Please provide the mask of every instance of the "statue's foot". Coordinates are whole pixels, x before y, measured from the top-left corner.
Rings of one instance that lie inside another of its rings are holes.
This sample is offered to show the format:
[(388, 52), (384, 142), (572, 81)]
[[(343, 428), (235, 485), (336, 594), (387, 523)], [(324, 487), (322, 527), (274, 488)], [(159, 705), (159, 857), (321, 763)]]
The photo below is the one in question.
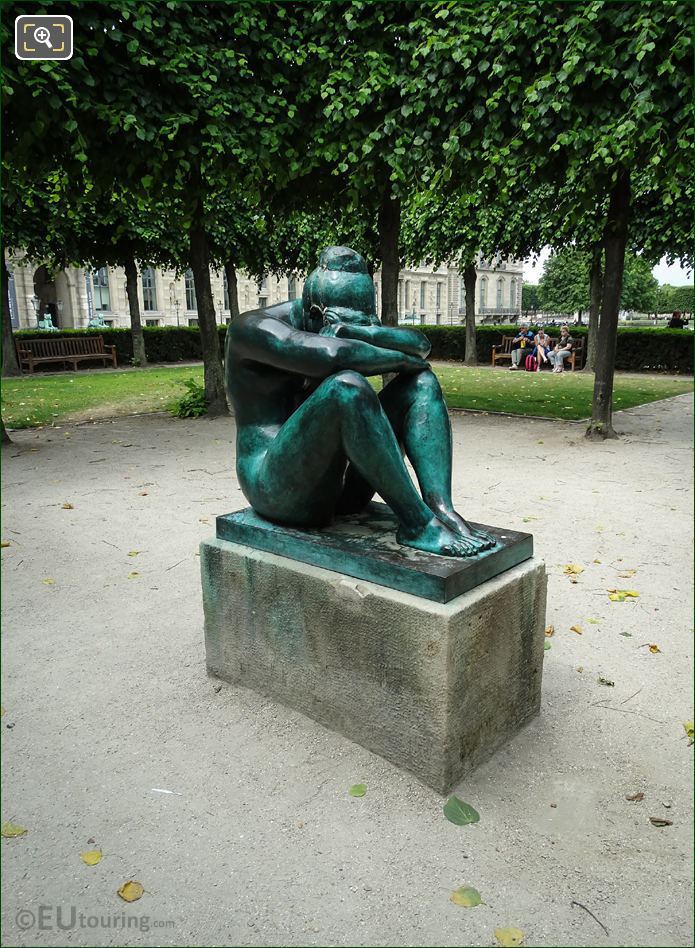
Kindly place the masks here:
[(491, 549), (496, 545), (497, 541), (495, 537), (483, 531), (474, 528), (453, 509), (435, 509), (437, 517), (451, 529), (461, 537), (474, 544), (477, 553)]
[(397, 539), (399, 543), (423, 551), (445, 556), (464, 557), (476, 556), (479, 550), (476, 541), (471, 537), (465, 537), (455, 531), (445, 524), (437, 517), (433, 517), (420, 531), (409, 531), (402, 527), (397, 531)]

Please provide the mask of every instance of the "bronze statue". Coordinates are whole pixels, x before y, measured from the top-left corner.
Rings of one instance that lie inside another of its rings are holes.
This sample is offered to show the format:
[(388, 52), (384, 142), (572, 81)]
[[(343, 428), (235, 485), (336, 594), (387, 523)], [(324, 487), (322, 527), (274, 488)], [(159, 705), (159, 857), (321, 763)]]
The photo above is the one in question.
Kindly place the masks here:
[[(438, 380), (425, 360), (431, 346), (418, 330), (384, 327), (376, 316), (374, 285), (361, 255), (346, 247), (330, 247), (321, 254), (319, 265), (307, 278), (302, 298), (243, 314), (230, 324), (226, 342), (225, 366), (227, 391), (235, 410), (237, 429), (237, 473), (242, 490), (256, 513), (272, 522), (301, 527), (324, 527), (337, 515), (362, 511), (377, 491), (398, 517), (398, 543), (423, 551), (448, 556), (474, 556), (495, 546), (495, 538), (470, 526), (454, 509), (451, 493), (452, 445), (450, 422)], [(396, 375), (378, 395), (366, 377), (387, 373)], [(403, 451), (413, 466), (421, 490), (419, 494), (406, 468)]]

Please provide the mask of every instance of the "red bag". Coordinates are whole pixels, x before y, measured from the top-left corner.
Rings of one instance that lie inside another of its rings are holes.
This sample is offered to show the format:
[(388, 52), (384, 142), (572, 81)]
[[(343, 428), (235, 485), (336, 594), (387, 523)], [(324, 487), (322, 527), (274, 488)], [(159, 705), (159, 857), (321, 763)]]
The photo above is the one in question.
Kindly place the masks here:
[(531, 372), (535, 372), (537, 366), (536, 357), (532, 355), (527, 355), (525, 361), (525, 370)]

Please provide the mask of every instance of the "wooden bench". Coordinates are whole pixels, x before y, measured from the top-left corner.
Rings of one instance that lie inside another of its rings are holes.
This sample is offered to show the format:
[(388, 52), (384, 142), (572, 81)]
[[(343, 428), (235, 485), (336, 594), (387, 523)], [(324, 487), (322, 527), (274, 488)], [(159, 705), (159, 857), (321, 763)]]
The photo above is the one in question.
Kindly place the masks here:
[[(503, 336), (501, 343), (492, 346), (492, 363), (493, 368), (498, 362), (508, 361), (511, 363), (512, 344), (515, 337), (511, 336)], [(573, 371), (583, 368), (585, 351), (584, 338), (576, 340), (569, 359), (565, 364)], [(556, 345), (557, 339), (550, 337), (550, 350)], [(533, 346), (530, 346), (528, 354), (532, 351)], [(523, 368), (523, 359), (519, 366)]]
[(100, 360), (105, 364), (110, 361), (117, 368), (116, 346), (105, 345), (102, 336), (71, 336), (54, 339), (19, 339), (17, 349), (21, 367), (33, 374), (35, 365), (54, 363), (71, 364), (76, 371), (78, 362)]

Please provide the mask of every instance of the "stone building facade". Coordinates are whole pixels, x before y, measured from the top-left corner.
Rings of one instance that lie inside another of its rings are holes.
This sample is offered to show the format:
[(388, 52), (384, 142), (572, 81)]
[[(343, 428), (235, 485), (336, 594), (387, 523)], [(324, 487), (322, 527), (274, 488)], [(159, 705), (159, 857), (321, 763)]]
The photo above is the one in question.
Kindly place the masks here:
[[(45, 266), (19, 258), (7, 259), (10, 276), (10, 306), (13, 328), (35, 328), (39, 317), (47, 311), (51, 313), (53, 324), (61, 328), (85, 328), (93, 316), (99, 315), (107, 326), (126, 329), (130, 324), (124, 271), (117, 267), (94, 269), (70, 268), (51, 274)], [(464, 299), (461, 275), (455, 267), (443, 266), (436, 268), (424, 266), (400, 271), (398, 298), (399, 320), (407, 323), (458, 324), (462, 318)], [(138, 288), (143, 324), (151, 326), (197, 326), (197, 308), (192, 272), (178, 275), (172, 270), (142, 268)], [(498, 321), (521, 314), (522, 265), (521, 261), (478, 260), (476, 292), (476, 315), (479, 322)], [(259, 283), (243, 274), (238, 274), (238, 303), (241, 312), (301, 296), (304, 280), (290, 276), (268, 277)], [(223, 325), (230, 317), (226, 280), (222, 272), (211, 271), (212, 290), (218, 321)], [(381, 273), (377, 272), (374, 279), (379, 307)]]

